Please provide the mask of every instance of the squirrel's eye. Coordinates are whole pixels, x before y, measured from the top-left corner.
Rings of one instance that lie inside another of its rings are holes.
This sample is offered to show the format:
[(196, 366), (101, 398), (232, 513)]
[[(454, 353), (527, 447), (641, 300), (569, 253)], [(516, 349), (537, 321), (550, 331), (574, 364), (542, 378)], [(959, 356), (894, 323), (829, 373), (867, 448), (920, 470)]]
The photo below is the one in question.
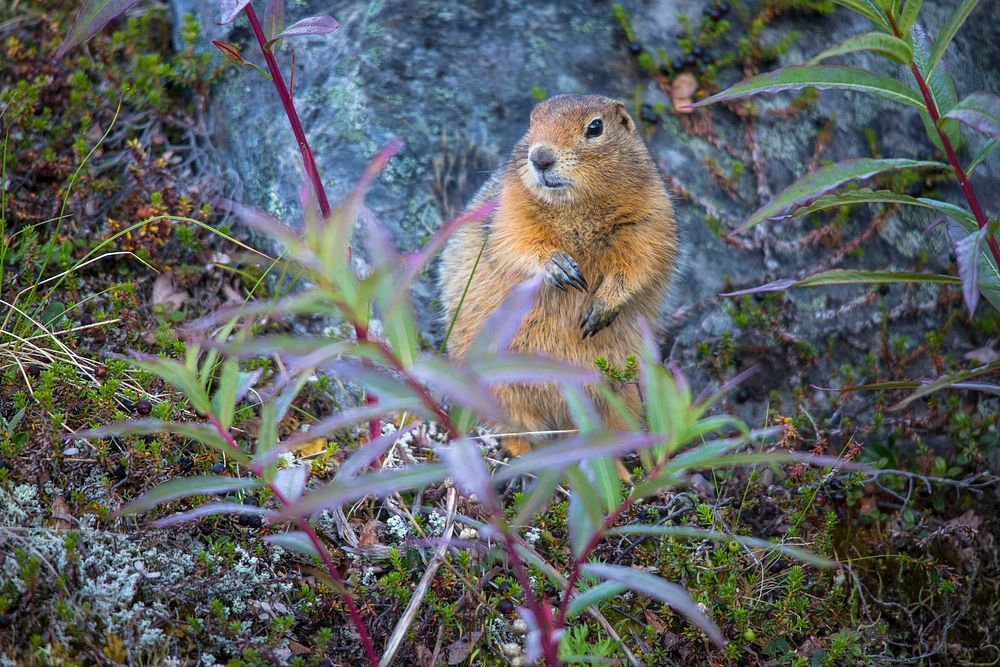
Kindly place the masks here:
[(588, 126), (585, 135), (586, 138), (593, 138), (597, 137), (601, 135), (603, 131), (603, 122), (599, 119), (594, 119)]

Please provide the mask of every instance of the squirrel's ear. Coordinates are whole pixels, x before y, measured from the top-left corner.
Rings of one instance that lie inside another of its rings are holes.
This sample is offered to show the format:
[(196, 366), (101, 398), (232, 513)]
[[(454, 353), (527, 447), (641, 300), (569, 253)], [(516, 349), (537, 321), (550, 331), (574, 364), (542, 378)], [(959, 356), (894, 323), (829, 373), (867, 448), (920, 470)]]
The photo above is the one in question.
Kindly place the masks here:
[(621, 125), (628, 131), (634, 131), (635, 127), (635, 124), (628, 112), (624, 104), (618, 102), (617, 107), (617, 112)]

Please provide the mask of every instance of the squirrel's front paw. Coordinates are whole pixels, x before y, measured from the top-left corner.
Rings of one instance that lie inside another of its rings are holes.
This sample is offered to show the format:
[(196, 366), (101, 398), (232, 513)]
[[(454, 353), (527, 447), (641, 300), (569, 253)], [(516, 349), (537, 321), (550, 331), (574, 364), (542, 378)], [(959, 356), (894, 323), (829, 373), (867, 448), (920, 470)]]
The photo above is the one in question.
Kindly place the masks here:
[(585, 339), (595, 335), (613, 322), (621, 309), (616, 308), (612, 308), (601, 299), (594, 298), (587, 307), (580, 321), (579, 326), (582, 331), (582, 338)]
[(579, 266), (575, 260), (567, 254), (561, 251), (553, 253), (543, 267), (546, 281), (565, 292), (568, 285), (584, 292), (588, 292), (588, 285), (580, 270)]

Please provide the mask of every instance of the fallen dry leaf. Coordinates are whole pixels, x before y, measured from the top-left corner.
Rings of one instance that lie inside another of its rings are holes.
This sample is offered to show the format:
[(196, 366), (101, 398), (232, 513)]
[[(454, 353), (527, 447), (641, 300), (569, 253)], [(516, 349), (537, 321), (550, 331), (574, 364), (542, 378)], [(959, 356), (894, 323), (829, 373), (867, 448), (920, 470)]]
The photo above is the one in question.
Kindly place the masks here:
[(172, 275), (168, 272), (162, 272), (157, 277), (153, 285), (152, 298), (153, 305), (162, 307), (167, 312), (173, 312), (181, 309), (190, 296), (186, 291), (177, 289), (172, 280)]
[(698, 85), (695, 77), (690, 72), (683, 72), (676, 77), (671, 84), (670, 89), (671, 96), (675, 111), (682, 114), (690, 114), (695, 111), (689, 106), (692, 102), (692, 97)]

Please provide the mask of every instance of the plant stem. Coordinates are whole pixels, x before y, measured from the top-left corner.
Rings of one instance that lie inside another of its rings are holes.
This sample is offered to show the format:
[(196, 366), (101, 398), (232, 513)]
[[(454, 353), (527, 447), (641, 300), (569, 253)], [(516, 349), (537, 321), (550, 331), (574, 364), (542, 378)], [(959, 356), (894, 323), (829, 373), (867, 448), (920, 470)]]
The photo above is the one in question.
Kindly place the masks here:
[[(251, 3), (245, 6), (244, 11), (256, 38), (270, 73), (272, 82), (278, 94), (287, 116), (302, 157), (305, 171), (315, 193), (323, 221), (329, 220), (332, 212), (326, 193), (317, 169), (313, 152), (309, 144), (289, 90), (286, 85), (276, 60), (267, 44), (267, 39)], [(381, 435), (381, 426), (380, 419), (376, 417), (369, 421), (369, 436), (373, 440)], [(368, 339), (366, 327), (355, 324), (355, 333), (360, 342)], [(374, 404), (378, 399), (372, 394), (366, 393), (366, 404)]]
[[(374, 667), (378, 667), (379, 661), (373, 642), (358, 608), (345, 583), (344, 579), (335, 565), (329, 552), (317, 533), (305, 518), (296, 519), (299, 527), (307, 536), (319, 555), (332, 579), (341, 589), (340, 594), (346, 606), (353, 625), (360, 636), (370, 665)], [(209, 413), (205, 416), (230, 448), (238, 451), (242, 451), (229, 431), (223, 427), (214, 414)], [(267, 487), (282, 506), (286, 507), (291, 504), (276, 484), (268, 483)], [(251, 473), (263, 479), (263, 475), (251, 469)]]
[[(935, 101), (926, 80), (911, 57), (909, 66), (923, 97), (928, 114), (937, 132), (948, 159), (952, 167), (959, 185), (975, 218), (980, 229), (985, 229), (989, 221), (980, 205), (966, 173), (963, 168), (947, 135), (940, 123), (941, 117)], [(1000, 246), (993, 234), (986, 232), (985, 237), (996, 265), (1000, 268)], [(896, 37), (902, 39), (901, 33), (890, 10), (886, 13), (891, 26)]]
[(534, 616), (535, 623), (539, 625), (540, 633), (540, 642), (546, 663), (550, 667), (557, 667), (561, 664), (558, 657), (558, 643), (554, 641), (555, 631), (561, 626), (553, 622), (546, 595), (540, 602), (532, 590), (530, 578), (516, 549), (513, 537), (502, 513), (498, 508), (494, 508), (494, 519), (496, 526), (503, 536), (507, 556), (513, 565), (515, 576), (524, 593), (525, 603)]
[(303, 159), (304, 166), (307, 176), (313, 187), (321, 213), (324, 219), (328, 219), (331, 215), (331, 208), (317, 169), (313, 153), (305, 135), (302, 125), (289, 92), (275, 58), (267, 46), (267, 39), (252, 6), (249, 2), (244, 9), (245, 13), (259, 45), (271, 75), (272, 81), (284, 108)]

